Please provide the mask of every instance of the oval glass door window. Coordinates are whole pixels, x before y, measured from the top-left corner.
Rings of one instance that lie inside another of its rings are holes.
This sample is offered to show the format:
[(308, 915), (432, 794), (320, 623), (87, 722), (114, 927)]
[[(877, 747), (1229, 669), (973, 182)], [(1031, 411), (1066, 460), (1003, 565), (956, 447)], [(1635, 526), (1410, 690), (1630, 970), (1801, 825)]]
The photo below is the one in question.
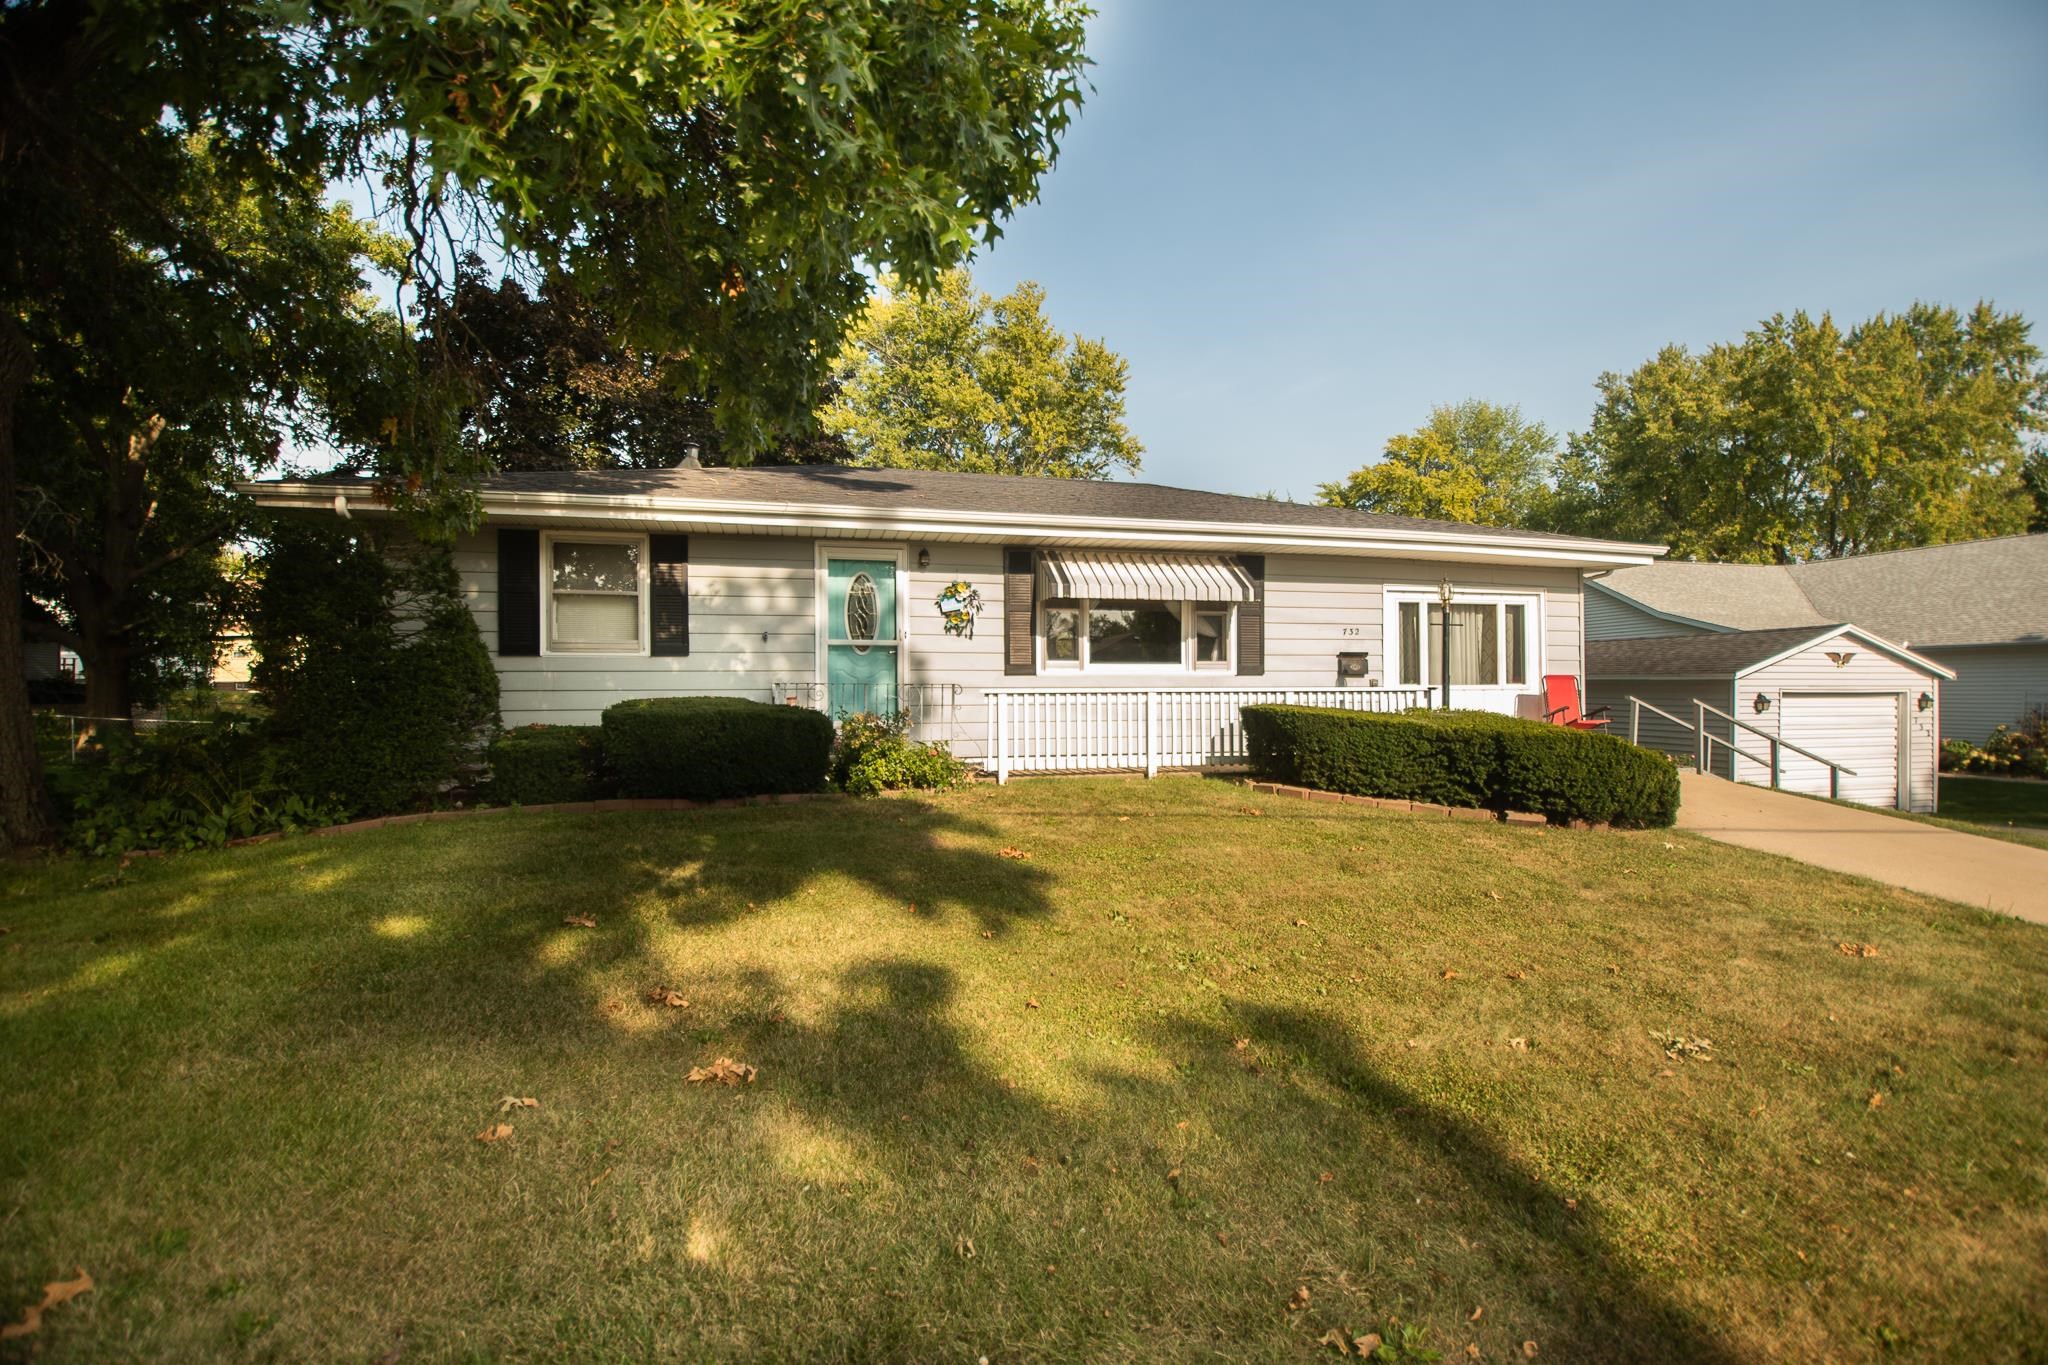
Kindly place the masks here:
[(879, 598), (874, 581), (864, 572), (856, 574), (849, 584), (845, 595), (843, 613), (846, 638), (853, 643), (856, 653), (864, 654), (868, 652), (870, 642), (875, 641), (880, 612)]

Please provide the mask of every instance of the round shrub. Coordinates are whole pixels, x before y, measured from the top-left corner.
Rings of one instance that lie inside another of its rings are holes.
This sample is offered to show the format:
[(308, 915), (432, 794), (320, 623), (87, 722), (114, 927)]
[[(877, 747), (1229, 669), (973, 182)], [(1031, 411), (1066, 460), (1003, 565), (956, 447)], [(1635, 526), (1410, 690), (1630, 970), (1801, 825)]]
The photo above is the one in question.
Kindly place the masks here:
[(489, 751), (491, 774), (484, 796), (499, 804), (547, 804), (595, 800), (607, 795), (603, 764), (602, 731), (600, 726), (530, 725), (506, 732), (493, 742)]
[(1414, 711), (1386, 714), (1285, 706), (1255, 706), (1242, 708), (1252, 767), (1261, 777), (1332, 791), (1489, 809), (1530, 811), (1562, 823), (1573, 819), (1635, 827), (1664, 827), (1674, 823), (1680, 795), (1677, 772), (1669, 758), (1611, 735), (1479, 712)]
[(890, 719), (868, 713), (849, 716), (840, 723), (830, 775), (834, 784), (854, 795), (872, 795), (883, 791), (909, 789), (944, 790), (963, 784), (967, 778), (967, 766), (952, 755), (946, 743), (918, 743), (907, 738), (908, 713)]
[(609, 706), (601, 715), (604, 758), (621, 796), (702, 800), (818, 790), (825, 783), (834, 734), (829, 718), (810, 709), (719, 697), (634, 699)]

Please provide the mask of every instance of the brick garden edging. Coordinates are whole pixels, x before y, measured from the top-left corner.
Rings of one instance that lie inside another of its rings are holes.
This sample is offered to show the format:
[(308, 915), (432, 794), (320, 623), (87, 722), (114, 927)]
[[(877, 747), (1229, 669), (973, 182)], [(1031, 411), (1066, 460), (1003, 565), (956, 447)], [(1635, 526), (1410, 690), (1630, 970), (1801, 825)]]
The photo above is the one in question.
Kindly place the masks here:
[[(1354, 795), (1271, 782), (1246, 780), (1244, 785), (1252, 790), (1267, 794), (1338, 803), (1371, 806), (1379, 809), (1437, 816), (1454, 819), (1493, 823), (1546, 826), (1552, 823), (1544, 815), (1528, 812), (1510, 811), (1497, 813), (1484, 808), (1458, 807), (1404, 799)], [(1571, 826), (1577, 828), (1612, 828), (1585, 821), (1571, 821)]]

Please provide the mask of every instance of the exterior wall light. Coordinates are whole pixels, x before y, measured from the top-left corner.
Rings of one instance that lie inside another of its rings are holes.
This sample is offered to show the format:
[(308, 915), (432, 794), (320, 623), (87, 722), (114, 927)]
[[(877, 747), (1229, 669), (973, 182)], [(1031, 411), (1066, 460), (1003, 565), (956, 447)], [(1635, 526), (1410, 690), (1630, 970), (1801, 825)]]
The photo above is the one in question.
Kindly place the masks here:
[(917, 566), (921, 571), (929, 568), (931, 558), (929, 549), (921, 547), (917, 556)]
[(1916, 700), (1917, 711), (1925, 712), (1932, 709), (1935, 704), (1935, 698), (1931, 692), (1923, 691)]
[(1761, 714), (1768, 712), (1772, 705), (1771, 699), (1763, 693), (1758, 693), (1753, 700), (1753, 708), (1756, 713)]

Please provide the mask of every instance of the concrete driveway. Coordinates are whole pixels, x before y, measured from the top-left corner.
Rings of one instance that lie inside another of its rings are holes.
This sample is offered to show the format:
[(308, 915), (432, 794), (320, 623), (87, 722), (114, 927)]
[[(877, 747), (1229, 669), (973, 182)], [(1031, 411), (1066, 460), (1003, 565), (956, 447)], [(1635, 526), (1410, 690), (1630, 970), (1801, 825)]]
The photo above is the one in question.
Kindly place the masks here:
[(2001, 911), (2048, 925), (2048, 850), (1967, 834), (1932, 825), (1692, 773), (1681, 773), (1682, 799), (1676, 827), (1715, 840), (1784, 855), (1805, 862), (1968, 905)]

